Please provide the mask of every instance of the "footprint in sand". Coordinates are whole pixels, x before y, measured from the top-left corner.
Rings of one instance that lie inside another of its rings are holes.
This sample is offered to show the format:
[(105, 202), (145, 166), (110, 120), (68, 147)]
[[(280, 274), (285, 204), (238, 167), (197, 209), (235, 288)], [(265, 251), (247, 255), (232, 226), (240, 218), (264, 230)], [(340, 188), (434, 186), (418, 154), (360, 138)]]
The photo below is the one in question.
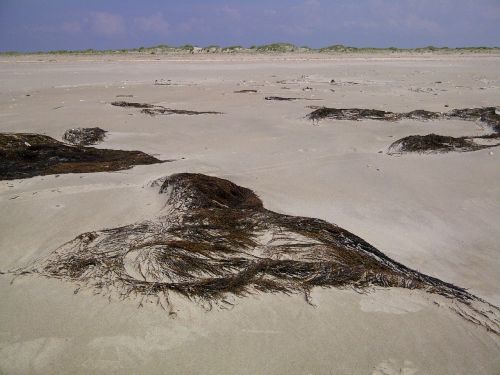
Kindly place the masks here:
[(376, 367), (375, 365), (372, 375), (416, 375), (419, 371), (414, 365), (411, 361), (406, 360), (402, 361), (398, 361), (391, 359), (379, 363)]

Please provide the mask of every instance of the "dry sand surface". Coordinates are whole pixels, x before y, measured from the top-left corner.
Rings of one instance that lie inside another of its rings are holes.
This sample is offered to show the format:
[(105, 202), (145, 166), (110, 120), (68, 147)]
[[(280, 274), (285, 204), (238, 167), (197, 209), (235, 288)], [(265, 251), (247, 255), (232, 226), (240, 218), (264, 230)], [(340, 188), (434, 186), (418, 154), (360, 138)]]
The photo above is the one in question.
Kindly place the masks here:
[[(440, 154), (387, 155), (388, 146), (396, 140), (412, 134), (479, 135), (489, 132), (482, 123), (456, 120), (383, 122), (374, 120), (352, 121), (321, 120), (317, 125), (304, 117), (313, 110), (307, 106), (353, 107), (405, 112), (420, 109), (443, 112), (455, 108), (498, 106), (500, 87), (500, 55), (307, 55), (197, 56), (17, 56), (0, 58), (0, 132), (25, 132), (46, 134), (60, 141), (68, 128), (97, 126), (109, 132), (98, 148), (139, 150), (161, 159), (176, 159), (171, 163), (144, 165), (117, 172), (51, 175), (0, 182), (0, 271), (5, 271), (25, 266), (82, 233), (134, 223), (152, 218), (163, 208), (164, 200), (148, 182), (179, 172), (195, 172), (224, 178), (255, 191), (267, 208), (280, 213), (320, 218), (348, 229), (403, 265), (462, 287), (500, 307), (500, 148)], [(333, 288), (312, 290), (313, 307), (300, 295), (259, 294), (234, 300), (233, 309), (206, 311), (196, 304), (174, 296), (175, 318), (153, 304), (138, 308), (135, 300), (117, 301), (84, 290), (75, 295), (73, 283), (33, 276), (18, 277), (11, 285), (12, 275), (0, 275), (0, 374), (305, 374), (500, 374), (500, 337), (465, 320), (422, 291), (377, 288), (367, 294)], [(110, 105), (116, 100), (152, 104), (175, 109), (224, 112), (220, 115), (145, 115), (137, 109)], [(275, 101), (264, 99), (267, 95), (315, 100)], [(258, 90), (254, 93), (234, 93), (240, 90)]]

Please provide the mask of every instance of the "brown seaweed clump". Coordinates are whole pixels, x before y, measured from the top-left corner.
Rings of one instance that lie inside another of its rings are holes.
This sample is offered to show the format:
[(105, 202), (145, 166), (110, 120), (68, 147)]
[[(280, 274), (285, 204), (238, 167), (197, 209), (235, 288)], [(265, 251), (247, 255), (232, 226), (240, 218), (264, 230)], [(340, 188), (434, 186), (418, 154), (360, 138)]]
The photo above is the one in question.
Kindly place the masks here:
[[(492, 133), (480, 136), (473, 136), (455, 137), (433, 134), (423, 135), (411, 135), (398, 140), (390, 145), (388, 153), (392, 155), (412, 152), (423, 153), (440, 153), (454, 151), (465, 152), (500, 146), (495, 140), (500, 139), (500, 115), (495, 107), (456, 109), (444, 113), (421, 110), (416, 110), (404, 113), (397, 113), (378, 110), (353, 108), (349, 109), (342, 109), (321, 107), (316, 109), (307, 116), (311, 120), (318, 122), (323, 119), (349, 120), (354, 121), (366, 119), (386, 121), (397, 121), (402, 119), (425, 120), (435, 120), (458, 119), (468, 121), (480, 121), (491, 129)], [(475, 142), (482, 139), (482, 143)]]
[(355, 121), (363, 119), (369, 119), (391, 121), (395, 121), (401, 119), (401, 115), (396, 113), (379, 110), (369, 109), (357, 109), (359, 108), (343, 109), (322, 107), (315, 110), (308, 115), (309, 120), (318, 121), (322, 119), (348, 120)]
[(0, 180), (18, 179), (44, 175), (71, 173), (83, 173), (113, 171), (128, 169), (136, 165), (154, 164), (164, 162), (139, 151), (130, 151), (103, 149), (99, 149), (91, 147), (73, 146), (65, 144), (45, 135), (24, 133), (2, 133), (0, 137)]
[(321, 99), (308, 98), (292, 97), (288, 97), (272, 96), (269, 96), (265, 97), (265, 100), (272, 101), (287, 101), (306, 100), (323, 100)]
[(235, 93), (257, 93), (258, 91), (254, 89), (242, 89), (244, 90), (239, 90), (233, 92)]
[(110, 103), (114, 106), (124, 107), (137, 108), (141, 109), (141, 113), (147, 114), (152, 116), (159, 115), (169, 115), (173, 114), (184, 115), (193, 115), (216, 114), (223, 114), (222, 112), (212, 111), (201, 111), (187, 110), (175, 109), (167, 108), (163, 106), (155, 105), (144, 103), (140, 103), (120, 101)]
[(465, 152), (475, 151), (486, 148), (495, 147), (500, 144), (493, 144), (489, 145), (477, 144), (473, 140), (466, 137), (457, 137), (445, 136), (434, 134), (430, 134), (426, 135), (411, 135), (398, 140), (391, 144), (388, 153), (391, 155), (406, 153), (441, 153), (454, 151)]
[(69, 143), (76, 145), (84, 146), (93, 145), (99, 143), (103, 141), (106, 133), (106, 131), (98, 127), (92, 128), (76, 128), (70, 129), (65, 132), (62, 139)]
[(422, 110), (416, 110), (409, 112), (398, 113), (380, 110), (355, 108), (341, 109), (336, 108), (320, 107), (307, 115), (307, 118), (314, 121), (318, 121), (324, 119), (347, 120), (355, 121), (367, 119), (386, 121), (397, 121), (403, 119), (428, 120), (451, 119), (458, 119), (470, 121), (476, 121), (478, 120), (487, 124), (496, 132), (500, 132), (500, 117), (495, 107), (470, 108), (466, 109), (455, 109), (445, 113)]
[(140, 306), (146, 301), (157, 302), (166, 309), (171, 309), (170, 293), (179, 294), (210, 309), (215, 305), (222, 307), (232, 304), (231, 297), (241, 297), (261, 293), (302, 293), (311, 304), (310, 292), (314, 288), (351, 288), (359, 292), (367, 291), (374, 287), (416, 289), (425, 291), (431, 295), (444, 296), (451, 308), (464, 318), (498, 334), (500, 330), (499, 309), (479, 299), (461, 288), (411, 269), (393, 260), (357, 236), (335, 225), (319, 219), (284, 215), (267, 210), (254, 192), (224, 179), (198, 174), (183, 173), (170, 176), (153, 183), (165, 197), (165, 207), (154, 219), (117, 228), (82, 234), (55, 250), (52, 254), (28, 267), (12, 272), (18, 275), (35, 274), (77, 283), (78, 288), (87, 288), (95, 292), (122, 299), (137, 298)]

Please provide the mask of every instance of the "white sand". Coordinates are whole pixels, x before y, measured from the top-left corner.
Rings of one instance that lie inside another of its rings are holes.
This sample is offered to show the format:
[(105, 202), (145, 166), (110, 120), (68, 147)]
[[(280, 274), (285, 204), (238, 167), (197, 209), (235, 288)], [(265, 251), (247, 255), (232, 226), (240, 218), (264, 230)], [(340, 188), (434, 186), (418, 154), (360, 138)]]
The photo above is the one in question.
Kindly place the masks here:
[[(83, 232), (128, 224), (151, 217), (163, 207), (156, 190), (147, 187), (149, 181), (178, 171), (199, 172), (226, 178), (257, 191), (267, 208), (283, 213), (323, 218), (351, 231), (405, 265), (466, 288), (498, 306), (500, 302), (500, 149), (437, 155), (388, 156), (384, 152), (393, 141), (406, 135), (435, 133), (456, 136), (486, 132), (479, 123), (454, 121), (438, 122), (403, 121), (398, 123), (322, 121), (317, 127), (304, 118), (310, 105), (371, 108), (398, 111), (421, 109), (443, 111), (454, 108), (499, 105), (500, 57), (495, 55), (303, 56), (217, 56), (149, 57), (105, 56), (87, 57), (53, 56), (1, 57), (0, 62), (0, 131), (45, 133), (59, 139), (67, 128), (98, 126), (111, 132), (99, 147), (140, 150), (165, 159), (186, 159), (170, 163), (136, 167), (123, 172), (51, 176), (0, 182), (0, 270), (23, 266)], [(176, 320), (154, 305), (138, 310), (133, 302), (108, 302), (106, 298), (85, 293), (73, 295), (73, 286), (61, 281), (24, 277), (10, 285), (11, 277), (0, 276), (0, 373), (13, 374), (93, 373), (254, 374), (500, 374), (500, 339), (429, 301), (425, 294), (403, 290), (381, 290), (367, 296), (331, 289), (314, 291), (315, 309), (306, 304), (301, 296), (291, 297), (268, 295), (239, 300), (234, 310), (207, 312), (184, 300), (175, 301)], [(109, 106), (114, 99), (157, 104), (173, 108), (223, 111), (223, 116), (146, 116), (137, 110)], [(322, 101), (273, 102), (262, 99), (269, 95), (318, 98)], [(155, 79), (171, 79), (175, 86), (152, 86)], [(233, 94), (240, 89), (258, 89), (258, 94)]]

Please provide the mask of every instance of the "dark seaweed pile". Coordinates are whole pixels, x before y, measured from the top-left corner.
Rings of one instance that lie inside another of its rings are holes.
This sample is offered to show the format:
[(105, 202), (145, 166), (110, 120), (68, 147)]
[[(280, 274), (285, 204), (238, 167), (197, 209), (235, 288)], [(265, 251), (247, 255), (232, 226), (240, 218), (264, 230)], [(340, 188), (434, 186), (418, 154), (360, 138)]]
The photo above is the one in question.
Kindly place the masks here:
[(265, 97), (265, 100), (272, 101), (287, 101), (304, 100), (322, 100), (320, 99), (306, 98), (292, 97), (288, 97), (272, 96), (269, 96)]
[(65, 132), (62, 139), (69, 143), (76, 145), (84, 146), (93, 145), (102, 142), (105, 136), (106, 131), (98, 127), (92, 128), (76, 128), (70, 129)]
[(500, 333), (497, 308), (486, 303), (461, 288), (415, 271), (391, 259), (362, 239), (335, 225), (319, 219), (284, 215), (265, 209), (260, 199), (250, 190), (223, 179), (199, 174), (182, 173), (171, 176), (156, 183), (161, 194), (165, 195), (165, 209), (154, 219), (118, 228), (86, 233), (63, 245), (47, 257), (32, 266), (13, 272), (17, 274), (35, 274), (71, 281), (100, 293), (121, 298), (137, 298), (141, 301), (156, 300), (165, 308), (169, 308), (169, 293), (177, 293), (210, 308), (215, 304), (221, 306), (228, 303), (231, 296), (243, 297), (254, 293), (303, 293), (309, 303), (311, 290), (316, 287), (353, 288), (358, 291), (365, 291), (374, 286), (416, 289), (443, 296), (450, 301), (450, 307), (466, 319)]
[(389, 155), (414, 152), (417, 153), (439, 153), (455, 151), (462, 152), (466, 152), (475, 151), (486, 148), (495, 147), (500, 144), (487, 144), (485, 145), (476, 143), (469, 137), (457, 137), (445, 136), (434, 134), (422, 135), (411, 135), (398, 140), (391, 144), (389, 148)]
[[(323, 119), (350, 120), (355, 121), (366, 119), (386, 121), (397, 121), (402, 119), (427, 120), (433, 120), (458, 119), (468, 121), (479, 121), (491, 128), (492, 132), (491, 134), (480, 136), (475, 136), (455, 137), (432, 134), (422, 136), (418, 135), (412, 135), (395, 141), (389, 148), (389, 154), (399, 154), (409, 152), (425, 153), (458, 151), (461, 152), (474, 151), (487, 148), (500, 146), (500, 143), (494, 143), (493, 141), (500, 138), (500, 116), (497, 112), (495, 107), (490, 107), (463, 109), (455, 109), (445, 113), (417, 110), (405, 113), (397, 113), (378, 110), (353, 108), (349, 109), (342, 109), (321, 107), (316, 109), (308, 115), (308, 118), (317, 122)], [(478, 143), (474, 141), (479, 139), (491, 141), (488, 143)]]
[(465, 109), (456, 109), (445, 113), (422, 110), (416, 110), (409, 112), (399, 113), (380, 110), (352, 108), (344, 109), (321, 107), (310, 113), (307, 117), (311, 120), (318, 121), (324, 119), (349, 120), (356, 120), (370, 119), (388, 121), (395, 121), (403, 119), (433, 120), (438, 119), (458, 119), (472, 121), (480, 120), (493, 128), (496, 132), (500, 132), (500, 115), (496, 114), (496, 107), (489, 107)]
[(223, 114), (222, 112), (210, 111), (198, 111), (188, 110), (172, 109), (161, 106), (144, 103), (138, 103), (121, 101), (120, 101), (110, 103), (114, 106), (137, 108), (141, 109), (141, 113), (147, 114), (152, 116), (159, 115), (169, 115), (173, 114), (184, 115), (193, 115), (216, 114)]
[(367, 109), (359, 109), (355, 108), (349, 109), (340, 109), (323, 107), (315, 110), (308, 115), (309, 119), (316, 121), (323, 119), (350, 120), (372, 119), (390, 121), (397, 121), (400, 117), (396, 113), (379, 110)]
[(242, 90), (234, 91), (234, 93), (257, 93), (258, 91), (254, 89), (244, 89)]
[(139, 151), (128, 151), (104, 149), (99, 149), (91, 147), (73, 146), (65, 144), (45, 135), (22, 133), (13, 133), (9, 134), (0, 134), (0, 180), (19, 179), (42, 175), (73, 173), (83, 173), (124, 170), (139, 165), (161, 163), (162, 161)]

